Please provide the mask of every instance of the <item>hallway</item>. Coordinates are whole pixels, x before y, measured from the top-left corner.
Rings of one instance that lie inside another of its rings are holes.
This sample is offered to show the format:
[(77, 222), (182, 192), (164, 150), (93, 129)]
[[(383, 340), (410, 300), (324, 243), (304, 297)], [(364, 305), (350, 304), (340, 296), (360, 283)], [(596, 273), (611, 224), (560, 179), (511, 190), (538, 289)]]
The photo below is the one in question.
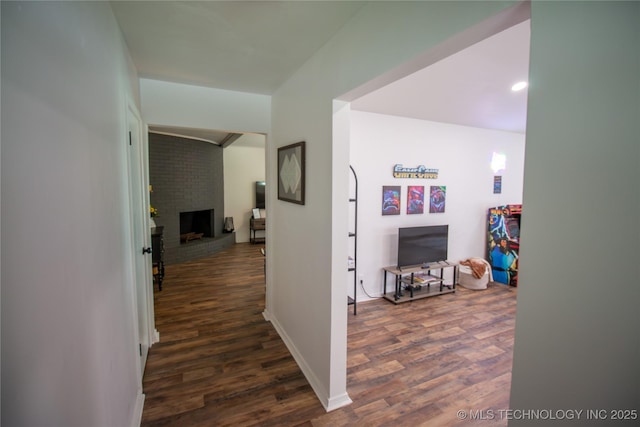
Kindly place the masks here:
[(167, 266), (163, 290), (155, 293), (156, 326), (162, 340), (150, 349), (143, 386), (146, 397), (142, 426), (190, 426), (247, 425), (266, 419), (280, 420), (280, 426), (289, 423), (289, 416), (299, 417), (303, 410), (311, 417), (323, 414), (324, 410), (291, 356), (270, 323), (263, 318), (265, 288), (263, 270), (263, 257), (260, 253), (259, 246), (242, 243), (212, 256), (177, 265)]

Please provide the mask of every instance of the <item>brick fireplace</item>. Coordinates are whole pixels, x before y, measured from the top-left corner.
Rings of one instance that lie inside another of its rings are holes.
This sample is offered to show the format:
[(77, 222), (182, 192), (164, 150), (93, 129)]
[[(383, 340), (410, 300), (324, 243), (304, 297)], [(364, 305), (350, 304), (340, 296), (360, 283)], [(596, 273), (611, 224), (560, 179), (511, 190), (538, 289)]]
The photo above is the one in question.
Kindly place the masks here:
[[(160, 213), (154, 220), (158, 226), (164, 226), (165, 264), (173, 264), (187, 261), (215, 253), (235, 243), (235, 233), (223, 233), (224, 217), (224, 183), (222, 147), (207, 142), (174, 136), (149, 133), (149, 174), (152, 187), (151, 203)], [(194, 233), (201, 236), (187, 240), (180, 237), (188, 233)]]

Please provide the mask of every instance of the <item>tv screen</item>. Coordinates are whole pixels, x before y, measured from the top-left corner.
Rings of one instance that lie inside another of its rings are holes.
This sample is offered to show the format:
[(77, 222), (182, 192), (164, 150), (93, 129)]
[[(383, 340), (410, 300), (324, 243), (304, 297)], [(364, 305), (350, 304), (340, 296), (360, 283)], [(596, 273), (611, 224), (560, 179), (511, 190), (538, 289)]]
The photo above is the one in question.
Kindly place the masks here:
[(397, 264), (398, 268), (413, 266), (417, 266), (427, 263), (447, 260), (448, 238), (448, 225), (439, 225), (437, 226), (427, 226), (399, 228), (398, 237), (398, 253)]
[(256, 207), (257, 208), (261, 209), (265, 209), (265, 191), (266, 185), (265, 181), (257, 181), (255, 184)]

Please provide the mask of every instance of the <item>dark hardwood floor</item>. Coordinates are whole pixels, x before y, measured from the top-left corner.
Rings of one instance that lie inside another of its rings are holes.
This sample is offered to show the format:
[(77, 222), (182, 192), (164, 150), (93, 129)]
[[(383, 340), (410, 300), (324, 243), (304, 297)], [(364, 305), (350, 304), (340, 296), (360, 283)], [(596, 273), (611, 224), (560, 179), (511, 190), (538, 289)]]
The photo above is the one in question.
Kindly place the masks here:
[[(156, 326), (162, 340), (151, 347), (143, 381), (146, 397), (142, 426), (153, 426), (482, 426), (507, 425), (498, 411), (508, 409), (510, 388), (517, 288), (491, 283), (486, 291), (472, 291), (459, 287), (456, 293), (395, 305), (383, 299), (358, 304), (358, 315), (354, 317), (349, 306), (348, 345), (348, 392), (353, 404), (326, 414), (308, 383), (272, 326), (263, 319), (265, 285), (260, 245), (242, 243), (210, 257), (167, 267), (163, 290), (155, 293)], [(458, 418), (459, 409), (475, 416), (476, 420)]]

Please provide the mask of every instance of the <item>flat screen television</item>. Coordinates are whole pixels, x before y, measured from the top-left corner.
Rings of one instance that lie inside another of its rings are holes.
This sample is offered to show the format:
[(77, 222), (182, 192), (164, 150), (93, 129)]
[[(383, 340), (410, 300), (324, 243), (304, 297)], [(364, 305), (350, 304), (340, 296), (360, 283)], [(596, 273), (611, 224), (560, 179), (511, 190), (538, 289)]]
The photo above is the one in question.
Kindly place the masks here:
[(265, 194), (266, 182), (264, 181), (257, 181), (255, 184), (255, 192), (256, 206), (254, 207), (261, 209), (265, 209)]
[(426, 226), (399, 228), (398, 237), (398, 248), (397, 267), (400, 268), (414, 266), (419, 266), (428, 263), (446, 260), (448, 247), (448, 225), (439, 225), (437, 226)]

